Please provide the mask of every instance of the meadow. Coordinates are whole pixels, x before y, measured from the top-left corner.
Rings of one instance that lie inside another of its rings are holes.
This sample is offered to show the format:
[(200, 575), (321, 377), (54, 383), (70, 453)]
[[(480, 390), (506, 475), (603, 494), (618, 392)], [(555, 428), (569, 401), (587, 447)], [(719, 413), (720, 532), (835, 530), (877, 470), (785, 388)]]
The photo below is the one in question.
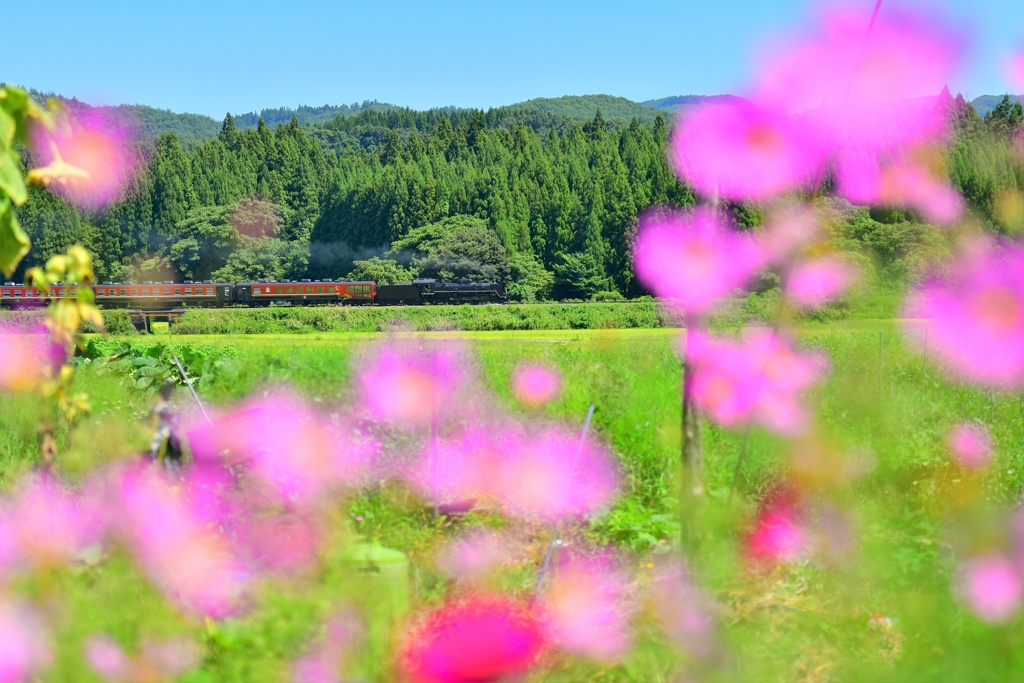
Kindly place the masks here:
[[(688, 556), (701, 585), (711, 595), (720, 651), (710, 658), (684, 654), (666, 644), (638, 596), (679, 536), (680, 364), (676, 329), (403, 333), (404, 340), (429, 347), (457, 341), (471, 345), (474, 369), (495, 406), (531, 421), (558, 420), (578, 429), (590, 403), (595, 403), (594, 429), (613, 449), (622, 469), (621, 491), (611, 510), (562, 531), (567, 544), (579, 547), (614, 547), (628, 569), (638, 611), (635, 647), (620, 661), (598, 662), (548, 655), (529, 681), (670, 681), (685, 673), (710, 681), (1010, 681), (1024, 672), (1021, 616), (1006, 626), (991, 626), (971, 615), (957, 598), (955, 554), (973, 527), (955, 514), (965, 474), (949, 462), (946, 429), (962, 418), (983, 420), (991, 430), (996, 458), (976, 482), (986, 515), (1017, 500), (1024, 480), (1024, 424), (1021, 399), (958, 385), (905, 345), (894, 322), (806, 324), (798, 329), (802, 345), (828, 352), (832, 374), (810, 397), (819, 410), (812, 440), (830, 455), (801, 470), (800, 447), (753, 430), (733, 501), (728, 493), (745, 434), (704, 424), (707, 497), (699, 512), (701, 537)], [(203, 623), (183, 616), (165, 603), (133, 564), (117, 551), (43, 578), (30, 590), (60, 594), (65, 601), (56, 626), (56, 661), (42, 680), (98, 680), (81, 662), (85, 636), (101, 630), (130, 645), (145, 635), (184, 634), (202, 644), (201, 664), (180, 681), (285, 680), (291, 663), (315, 636), (318, 622), (344, 604), (361, 605), (371, 617), (370, 644), (352, 657), (347, 670), (355, 680), (393, 680), (393, 650), (406, 616), (373, 617), (384, 584), (366, 584), (343, 551), (356, 537), (407, 553), (410, 563), (412, 610), (440, 602), (455, 589), (436, 566), (438, 541), (477, 527), (504, 530), (521, 540), (518, 553), (497, 578), (502, 591), (529, 598), (550, 533), (547, 526), (510, 521), (488, 509), (434, 525), (424, 504), (401, 485), (383, 481), (336, 502), (334, 533), (313, 574), (271, 586), (242, 617)], [(202, 400), (212, 409), (287, 383), (325, 413), (345, 413), (358, 398), (350, 383), (362, 353), (389, 338), (375, 333), (191, 336), (158, 334), (96, 342), (130, 346), (134, 356), (158, 357), (172, 347), (187, 361)], [(147, 448), (149, 433), (142, 419), (153, 401), (151, 389), (138, 389), (134, 378), (96, 359), (79, 361), (79, 384), (91, 395), (92, 412), (78, 427), (59, 468), (73, 481), (101, 461), (135, 457)], [(744, 561), (739, 534), (751, 521), (758, 503), (790, 476), (815, 482), (822, 503), (816, 514), (827, 522), (818, 553), (769, 569), (752, 567)], [(30, 399), (0, 396), (0, 476), (7, 484), (35, 458), (35, 421)], [(524, 359), (560, 368), (566, 381), (560, 398), (536, 413), (517, 403), (510, 388), (511, 372)], [(182, 389), (175, 400), (185, 406), (192, 400)]]

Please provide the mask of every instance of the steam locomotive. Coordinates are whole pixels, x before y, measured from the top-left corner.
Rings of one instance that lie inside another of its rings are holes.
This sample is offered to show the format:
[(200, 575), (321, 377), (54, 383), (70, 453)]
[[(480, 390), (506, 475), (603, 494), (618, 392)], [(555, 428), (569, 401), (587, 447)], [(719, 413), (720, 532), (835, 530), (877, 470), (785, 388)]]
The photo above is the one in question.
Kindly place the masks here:
[[(123, 283), (103, 282), (93, 287), (97, 304), (110, 308), (127, 308), (145, 311), (168, 311), (191, 307), (260, 306), (291, 306), (372, 304), (385, 305), (458, 304), (508, 303), (508, 294), (504, 284), (493, 282), (479, 283), (465, 277), (455, 282), (443, 282), (433, 279), (416, 279), (411, 282), (391, 285), (377, 285), (374, 281), (334, 280), (265, 281), (241, 283), (217, 283), (205, 281)], [(7, 282), (0, 286), (0, 308), (16, 308), (38, 306), (49, 300), (74, 296), (77, 286), (60, 284), (45, 290)]]

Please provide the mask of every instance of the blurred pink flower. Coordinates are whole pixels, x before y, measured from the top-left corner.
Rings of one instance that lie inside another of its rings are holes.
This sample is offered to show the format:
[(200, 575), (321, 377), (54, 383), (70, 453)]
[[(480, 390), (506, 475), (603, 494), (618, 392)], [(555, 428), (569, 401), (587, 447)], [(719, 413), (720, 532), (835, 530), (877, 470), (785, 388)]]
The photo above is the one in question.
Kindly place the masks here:
[(647, 213), (641, 219), (633, 254), (636, 273), (640, 282), (657, 296), (667, 299), (690, 314), (708, 313), (718, 301), (746, 283), (763, 263), (756, 243), (728, 226), (710, 209), (698, 208), (690, 215), (662, 210)]
[(561, 388), (561, 375), (555, 368), (539, 363), (521, 364), (514, 369), (512, 385), (516, 396), (523, 404), (532, 407), (538, 407), (554, 399), (558, 394)]
[(535, 663), (546, 646), (542, 626), (529, 609), (505, 597), (493, 596), (470, 596), (431, 611), (407, 633), (402, 644), (400, 658), (402, 669), (414, 683), (486, 683), (513, 679), (526, 673)]
[(50, 664), (52, 658), (47, 630), (39, 616), (26, 604), (2, 600), (0, 604), (0, 683), (26, 683), (34, 679)]
[(615, 659), (625, 654), (631, 646), (631, 634), (630, 621), (634, 610), (628, 601), (628, 579), (610, 555), (568, 557), (558, 562), (551, 579), (541, 598), (540, 608), (541, 618), (550, 639), (569, 652), (601, 660)]
[(492, 493), (494, 474), (502, 459), (510, 453), (518, 452), (523, 446), (524, 435), (514, 426), (481, 425), (468, 428), (447, 438), (427, 443), (408, 471), (408, 478), (415, 488), (431, 500), (480, 498)]
[(52, 341), (45, 327), (40, 326), (27, 330), (20, 330), (13, 326), (0, 324), (0, 391), (24, 392), (34, 389), (45, 380), (55, 377), (56, 372), (67, 356), (66, 350)]
[(51, 132), (37, 126), (32, 144), (42, 167), (60, 160), (80, 171), (65, 175), (50, 185), (56, 191), (81, 208), (92, 211), (99, 210), (121, 198), (126, 187), (140, 166), (132, 149), (135, 135), (131, 128), (116, 120), (101, 109), (82, 107), (69, 112), (68, 119)]
[(968, 468), (982, 468), (988, 465), (991, 459), (991, 438), (987, 428), (981, 423), (971, 421), (958, 424), (951, 430), (948, 436), (948, 447), (961, 465)]
[[(200, 463), (217, 463), (219, 453), (229, 452), (229, 461), (245, 460), (257, 477), (269, 485), (281, 500), (308, 507), (330, 489), (345, 485), (356, 485), (369, 468), (377, 450), (376, 442), (362, 437), (348, 424), (332, 425), (323, 420), (298, 397), (281, 392), (247, 403), (238, 411), (220, 418), (209, 425), (200, 425), (189, 432), (189, 441)], [(214, 483), (220, 482), (223, 470), (215, 465), (209, 475)], [(207, 474), (205, 466), (199, 474)]]
[(807, 308), (817, 308), (838, 297), (859, 278), (860, 271), (846, 260), (833, 256), (824, 256), (796, 262), (787, 273), (785, 280), (785, 294), (797, 305)]
[(799, 515), (793, 506), (785, 502), (767, 504), (761, 509), (752, 528), (745, 539), (745, 552), (747, 557), (755, 563), (766, 563), (770, 564), (793, 561), (807, 554), (809, 550), (809, 539)]
[(934, 12), (924, 13), (886, 8), (877, 17), (868, 36), (869, 17), (863, 7), (835, 6), (824, 9), (817, 23), (804, 36), (791, 36), (778, 44), (784, 47), (761, 60), (755, 96), (758, 101), (804, 113), (806, 124), (816, 129), (837, 156), (837, 173), (841, 192), (856, 195), (864, 178), (879, 171), (882, 161), (895, 152), (938, 137), (949, 124), (937, 97), (954, 74), (966, 45), (962, 33)]
[(528, 436), (514, 448), (507, 449), (503, 454), (498, 466), (490, 471), (490, 490), (505, 506), (508, 511), (516, 515), (556, 520), (568, 516), (586, 516), (611, 503), (617, 489), (618, 473), (612, 454), (595, 440), (586, 439), (580, 448), (578, 436), (555, 427), (549, 427), (536, 434)]
[(803, 392), (820, 382), (826, 372), (827, 365), (820, 355), (798, 351), (791, 341), (771, 331), (748, 328), (739, 340), (714, 337), (695, 330), (687, 335), (686, 357), (694, 374), (692, 388), (694, 401), (707, 413), (709, 418), (727, 427), (756, 423), (783, 435), (795, 436), (805, 431), (809, 419), (801, 399)]
[(1024, 51), (1021, 52), (1009, 55), (1005, 58), (1004, 65), (1004, 69), (1007, 81), (1015, 93), (1024, 91)]
[(263, 570), (278, 571), (289, 571), (309, 566), (316, 559), (322, 536), (313, 521), (302, 515), (284, 514), (276, 515), (253, 511), (236, 521), (234, 528), (238, 541), (239, 550), (244, 552), (248, 566)]
[(852, 202), (881, 205), (904, 205), (918, 210), (927, 221), (943, 224), (953, 223), (961, 217), (964, 209), (964, 201), (943, 175), (944, 169), (932, 170), (922, 163), (905, 161), (882, 168), (871, 158), (849, 156), (843, 168), (844, 196)]
[(200, 517), (191, 506), (183, 490), (171, 487), (156, 471), (146, 468), (128, 469), (114, 473), (114, 493), (117, 503), (117, 530), (142, 566), (166, 595), (187, 610), (219, 618), (235, 612), (240, 608), (249, 577), (229, 548), (227, 540), (220, 534), (214, 521)]
[(459, 580), (475, 581), (479, 580), (507, 560), (509, 554), (506, 545), (498, 534), (490, 530), (475, 529), (448, 543), (441, 551), (438, 558), (438, 565), (450, 576)]
[(1001, 554), (988, 554), (973, 559), (964, 564), (962, 577), (964, 596), (969, 608), (982, 620), (995, 623), (1001, 623), (1010, 620), (1021, 608), (1024, 597), (1024, 581), (1011, 561)]
[(758, 242), (765, 261), (772, 264), (786, 263), (805, 249), (815, 243), (820, 238), (821, 228), (812, 209), (802, 205), (791, 205), (771, 213), (766, 221), (764, 230), (758, 235)]
[[(955, 262), (951, 274), (943, 279), (932, 279), (911, 292), (904, 306), (903, 319), (927, 319), (926, 329), (928, 353), (973, 383), (1003, 388), (1024, 387), (1024, 246), (1010, 245), (1000, 252), (990, 244), (970, 244), (970, 251)], [(923, 335), (916, 325), (906, 324), (905, 328), (915, 342), (923, 345)]]
[(368, 358), (363, 358), (358, 373), (358, 383), (367, 406), (375, 418), (408, 426), (428, 423), (432, 418), (445, 411), (466, 378), (466, 372), (460, 348), (448, 345), (434, 350), (419, 349), (409, 345), (380, 345)]
[(64, 489), (57, 480), (46, 477), (31, 477), (25, 481), (2, 513), (7, 519), (7, 526), (18, 560), (38, 568), (62, 564), (71, 560), (74, 555), (88, 545), (99, 540), (102, 534), (102, 522), (97, 511), (91, 509), (92, 500), (81, 498)]
[(199, 654), (194, 643), (180, 639), (161, 641), (146, 640), (142, 645), (140, 652), (133, 657), (128, 655), (112, 637), (105, 635), (93, 635), (87, 641), (85, 647), (85, 659), (92, 670), (107, 681), (131, 683), (150, 683), (157, 680), (170, 680), (195, 667), (199, 659)]
[(716, 625), (714, 605), (710, 598), (695, 585), (685, 571), (679, 558), (669, 558), (665, 561), (660, 562), (650, 588), (650, 596), (658, 621), (673, 644), (688, 652), (700, 655), (707, 655), (713, 650)]
[(354, 611), (339, 611), (329, 619), (326, 625), (326, 632), (308, 653), (295, 660), (292, 664), (292, 683), (341, 683), (340, 672), (346, 653), (358, 645), (363, 638), (365, 628), (360, 618)]
[(681, 118), (672, 137), (672, 160), (679, 176), (706, 196), (742, 200), (764, 200), (810, 183), (824, 160), (827, 152), (813, 129), (794, 117), (769, 107), (763, 107), (745, 100), (731, 102), (699, 105), (695, 110)]
[(112, 637), (105, 635), (94, 635), (87, 640), (85, 646), (85, 659), (90, 668), (97, 674), (108, 681), (117, 682), (130, 680), (133, 664), (119, 644)]

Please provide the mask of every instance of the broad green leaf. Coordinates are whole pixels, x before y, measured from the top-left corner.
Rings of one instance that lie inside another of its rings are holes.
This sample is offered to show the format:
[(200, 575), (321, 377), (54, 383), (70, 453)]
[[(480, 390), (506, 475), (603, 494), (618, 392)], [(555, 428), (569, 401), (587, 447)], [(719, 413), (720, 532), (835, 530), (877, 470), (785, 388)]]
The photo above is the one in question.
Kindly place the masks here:
[(21, 228), (9, 199), (0, 197), (0, 270), (6, 277), (10, 277), (21, 260), (28, 252), (31, 244), (29, 238)]
[(136, 388), (140, 389), (144, 389), (150, 386), (153, 382), (153, 377), (141, 377), (135, 381)]
[(0, 106), (0, 154), (9, 150), (17, 129), (17, 123), (13, 116)]
[(14, 157), (9, 153), (4, 153), (0, 150), (0, 192), (6, 193), (11, 199), (15, 206), (21, 206), (28, 198), (26, 186), (20, 170)]

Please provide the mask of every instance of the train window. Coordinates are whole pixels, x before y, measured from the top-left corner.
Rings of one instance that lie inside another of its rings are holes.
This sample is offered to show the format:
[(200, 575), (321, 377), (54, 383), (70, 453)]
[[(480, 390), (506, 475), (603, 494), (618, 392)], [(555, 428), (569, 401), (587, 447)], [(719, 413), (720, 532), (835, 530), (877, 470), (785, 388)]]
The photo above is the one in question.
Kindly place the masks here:
[(23, 294), (22, 290), (14, 290), (14, 296), (17, 297), (21, 297), (24, 295)]
[(322, 286), (318, 286), (317, 288), (316, 286), (316, 293), (320, 294), (324, 293), (324, 289)]
[(2, 296), (5, 297), (10, 297), (11, 295), (11, 291), (9, 290), (3, 290), (2, 292)]
[(147, 287), (147, 289), (142, 289), (141, 291), (141, 295), (144, 296), (148, 296), (150, 295), (150, 291)]
[(187, 295), (191, 295), (192, 293), (192, 288), (185, 288), (184, 290), (184, 294)]
[(172, 291), (173, 290), (169, 289), (165, 288), (163, 291), (163, 295), (166, 296), (167, 296), (171, 295)]
[(289, 287), (287, 288), (285, 288), (285, 293), (288, 294), (292, 294), (293, 292), (293, 288)]
[(182, 290), (180, 287), (174, 289), (174, 294), (176, 295), (180, 295), (182, 294)]
[(126, 289), (121, 289), (120, 292), (120, 296), (125, 297), (123, 296), (127, 296), (128, 293)]

